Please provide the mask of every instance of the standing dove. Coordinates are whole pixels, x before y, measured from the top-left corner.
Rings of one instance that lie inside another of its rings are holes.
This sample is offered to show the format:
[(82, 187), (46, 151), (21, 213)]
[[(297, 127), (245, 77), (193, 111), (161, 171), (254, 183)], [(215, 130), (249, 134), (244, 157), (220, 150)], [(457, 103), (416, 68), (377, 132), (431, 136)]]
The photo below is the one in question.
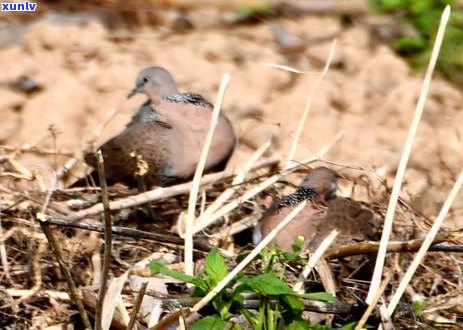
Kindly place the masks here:
[[(142, 70), (136, 80), (136, 86), (127, 97), (130, 97), (138, 93), (146, 94), (150, 99), (142, 105), (125, 130), (105, 143), (100, 147), (104, 159), (106, 176), (110, 179), (132, 186), (142, 183), (147, 187), (154, 186), (165, 186), (186, 181), (192, 178), (209, 128), (212, 112), (212, 105), (199, 94), (187, 93), (179, 93), (171, 74), (166, 70), (160, 67), (150, 67)], [(205, 173), (223, 170), (234, 149), (236, 141), (235, 136), (231, 123), (225, 115), (221, 114), (216, 127), (206, 163)], [(88, 164), (95, 167), (96, 163), (95, 155), (91, 153), (86, 155), (85, 159)]]

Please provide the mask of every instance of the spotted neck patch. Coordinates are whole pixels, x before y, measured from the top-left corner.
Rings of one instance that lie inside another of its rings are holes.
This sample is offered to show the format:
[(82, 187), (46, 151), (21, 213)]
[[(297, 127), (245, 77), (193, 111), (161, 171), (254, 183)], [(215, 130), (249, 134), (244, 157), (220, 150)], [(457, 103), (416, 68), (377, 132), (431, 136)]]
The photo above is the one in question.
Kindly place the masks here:
[(168, 101), (176, 103), (183, 103), (206, 107), (212, 107), (212, 104), (199, 94), (191, 93), (180, 93), (176, 94), (168, 94), (170, 95), (164, 94), (163, 93), (162, 98)]
[(317, 195), (316, 190), (312, 188), (299, 187), (296, 191), (296, 192), (282, 199), (278, 204), (278, 208), (279, 210), (286, 207), (295, 206), (299, 204), (305, 200), (314, 200)]

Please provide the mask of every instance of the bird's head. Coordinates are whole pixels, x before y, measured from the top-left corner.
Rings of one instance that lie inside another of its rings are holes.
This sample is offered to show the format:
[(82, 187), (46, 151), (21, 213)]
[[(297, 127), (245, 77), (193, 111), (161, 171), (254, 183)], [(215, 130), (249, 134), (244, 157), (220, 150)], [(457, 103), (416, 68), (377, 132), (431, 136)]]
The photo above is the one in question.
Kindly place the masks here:
[(172, 76), (168, 71), (160, 67), (154, 66), (143, 69), (138, 75), (136, 79), (135, 87), (128, 95), (128, 99), (138, 93), (142, 93), (146, 95), (151, 98), (158, 97), (163, 94), (174, 94), (179, 93), (175, 82)]
[(337, 173), (332, 170), (325, 167), (318, 167), (314, 169), (306, 176), (301, 185), (301, 187), (315, 191), (316, 195), (314, 199), (324, 203), (336, 197), (337, 183)]

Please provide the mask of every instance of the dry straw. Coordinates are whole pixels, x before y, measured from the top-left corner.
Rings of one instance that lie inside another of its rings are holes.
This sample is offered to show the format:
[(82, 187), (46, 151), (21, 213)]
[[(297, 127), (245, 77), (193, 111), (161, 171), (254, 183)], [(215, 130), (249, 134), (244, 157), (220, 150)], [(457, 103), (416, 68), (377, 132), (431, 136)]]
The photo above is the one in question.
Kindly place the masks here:
[(423, 243), (408, 269), (407, 270), (396, 291), (393, 296), (387, 309), (387, 310), (390, 317), (394, 311), (404, 292), (411, 279), (434, 240), (442, 223), (449, 211), (451, 206), (457, 195), (463, 183), (463, 170), (462, 170), (438, 215), (427, 235)]
[[(247, 191), (238, 199), (236, 199), (225, 205), (212, 214), (209, 219), (205, 220), (211, 223), (216, 220), (227, 214), (233, 210), (244, 202), (255, 196), (278, 181), (281, 178), (282, 174), (277, 173)], [(338, 134), (333, 141), (333, 142), (325, 146), (318, 151), (316, 156), (312, 156), (305, 159), (300, 162), (302, 164), (306, 164), (311, 162), (316, 161), (325, 156), (328, 151), (332, 148), (333, 144), (337, 142), (340, 138), (342, 134)], [(284, 170), (285, 174), (290, 172), (300, 167), (300, 164), (293, 164)]]
[[(188, 182), (182, 184), (166, 187), (160, 187), (132, 196), (122, 198), (110, 202), (109, 204), (111, 211), (115, 211), (136, 206), (142, 205), (146, 203), (187, 193), (192, 190), (192, 182)], [(86, 209), (74, 212), (66, 216), (66, 220), (75, 222), (95, 215), (103, 212), (103, 206), (101, 202)], [(201, 180), (202, 185), (208, 184), (234, 176), (236, 172), (234, 169), (221, 172), (208, 174), (204, 176)], [(254, 170), (275, 165), (281, 160), (277, 157), (271, 157), (258, 161), (252, 168)]]
[(230, 199), (234, 195), (235, 191), (234, 185), (235, 186), (242, 183), (245, 179), (247, 174), (268, 149), (271, 144), (269, 140), (261, 146), (261, 147), (257, 149), (246, 163), (242, 167), (238, 169), (235, 177), (232, 182), (231, 187), (227, 188), (201, 215), (197, 220), (193, 232), (196, 233), (208, 226), (212, 223), (210, 216), (216, 211), (222, 207), (224, 203)]
[(293, 288), (295, 292), (300, 294), (304, 293), (303, 284), (304, 286), (305, 281), (317, 263), (337, 237), (340, 232), (336, 230), (332, 230), (327, 237), (325, 237), (314, 253), (311, 257), (308, 262)]
[(206, 305), (236, 276), (266, 247), (276, 236), (280, 230), (284, 227), (295, 217), (300, 213), (307, 203), (305, 201), (300, 204), (285, 217), (243, 260), (214, 288), (204, 297), (195, 305), (191, 309), (192, 312), (197, 312)]
[(432, 52), (431, 57), (423, 83), (419, 99), (418, 100), (411, 126), (409, 130), (394, 182), (385, 218), (382, 236), (371, 283), (366, 301), (368, 305), (371, 304), (375, 295), (379, 288), (381, 281), (387, 249), (387, 247), (392, 229), (393, 222), (398, 199), (401, 188), (404, 175), (412, 149), (414, 141), (424, 108), (430, 85), (432, 76), (437, 60), (444, 35), (446, 25), (448, 21), (450, 13), (450, 6), (447, 5), (443, 12), (435, 43)]
[[(296, 207), (255, 247), (245, 259), (241, 262), (214, 288), (191, 309), (192, 312), (197, 312), (206, 305), (241, 271), (257, 256), (264, 247), (268, 245), (285, 226), (296, 217), (299, 212), (304, 208), (307, 202), (305, 201)], [(235, 208), (242, 202), (251, 198), (277, 181), (281, 176), (281, 174), (276, 174), (254, 187), (244, 193), (240, 200), (233, 201), (219, 209), (203, 221), (210, 223), (231, 211)], [(314, 92), (308, 97), (306, 106), (298, 128), (298, 132), (294, 137), (292, 147), (285, 166), (285, 172), (298, 168), (299, 164), (290, 164), (297, 148), (299, 138), (310, 109), (312, 99), (315, 92)], [(323, 72), (315, 87), (315, 91), (318, 89), (320, 83), (326, 75), (334, 53), (336, 42), (334, 40), (331, 51)], [(320, 255), (314, 259), (310, 265), (315, 265), (316, 262), (333, 241), (337, 233), (335, 232), (326, 239), (326, 246), (320, 248)], [(331, 144), (323, 148), (320, 153), (324, 155), (329, 151), (333, 143), (338, 140), (341, 135), (339, 134), (335, 137), (335, 141)], [(258, 151), (249, 161), (245, 168), (251, 166), (260, 151)], [(303, 163), (319, 159), (320, 155), (316, 156), (302, 162)], [(260, 149), (265, 150), (264, 146)], [(310, 268), (306, 273), (310, 272)]]
[(201, 178), (206, 164), (207, 157), (219, 116), (226, 88), (230, 78), (228, 74), (225, 74), (222, 78), (217, 97), (212, 114), (210, 125), (201, 153), (192, 182), (192, 188), (190, 192), (186, 219), (185, 242), (185, 273), (189, 275), (193, 275), (193, 232), (195, 217), (196, 202), (199, 190)]
[(308, 97), (306, 103), (305, 108), (300, 120), (287, 158), (286, 167), (288, 167), (291, 162), (294, 158), (296, 154), (298, 144), (308, 116), (311, 108), (312, 102), (319, 88), (322, 81), (323, 81), (327, 74), (333, 58), (334, 56), (337, 42), (336, 38), (332, 43), (329, 55), (322, 73), (317, 80), (314, 87)]

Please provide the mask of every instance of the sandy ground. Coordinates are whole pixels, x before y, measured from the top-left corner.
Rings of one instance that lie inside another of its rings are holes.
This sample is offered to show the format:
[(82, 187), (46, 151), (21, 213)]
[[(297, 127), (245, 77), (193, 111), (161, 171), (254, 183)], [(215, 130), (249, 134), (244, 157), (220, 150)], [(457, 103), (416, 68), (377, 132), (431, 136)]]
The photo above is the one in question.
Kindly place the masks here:
[[(334, 145), (325, 159), (340, 164), (387, 174), (390, 184), (396, 169), (420, 91), (423, 73), (412, 74), (406, 63), (384, 45), (379, 44), (364, 26), (343, 27), (337, 18), (306, 18), (281, 20), (277, 22), (295, 36), (307, 41), (306, 47), (293, 54), (284, 54), (267, 24), (237, 26), (224, 28), (198, 28), (182, 33), (174, 33), (163, 27), (140, 28), (129, 32), (107, 28), (96, 19), (83, 24), (63, 24), (44, 19), (33, 24), (18, 41), (0, 49), (0, 144), (20, 148), (33, 145), (41, 149), (55, 149), (73, 154), (81, 159), (83, 150), (102, 142), (121, 131), (144, 99), (142, 95), (127, 100), (126, 95), (133, 86), (138, 70), (150, 65), (160, 65), (171, 71), (183, 91), (199, 92), (214, 101), (221, 76), (230, 72), (231, 80), (225, 97), (224, 110), (231, 119), (239, 139), (239, 145), (228, 167), (239, 166), (253, 150), (269, 138), (274, 140), (273, 152), (285, 157), (306, 102), (316, 83), (330, 50), (333, 36), (337, 35), (338, 41), (333, 65), (314, 98), (310, 114), (301, 139), (296, 159), (300, 160), (313, 154), (323, 146), (332, 142), (341, 130), (342, 138)], [(462, 140), (463, 129), (462, 92), (437, 76), (433, 82), (408, 169), (403, 194), (416, 209), (431, 217), (437, 213), (463, 163)], [(23, 153), (3, 148), (0, 153), (13, 157), (42, 180), (29, 181), (18, 180), (18, 184), (34, 189), (50, 186), (51, 172), (70, 158)], [(10, 85), (22, 75), (30, 77), (43, 86), (42, 90), (30, 95), (19, 92)], [(463, 224), (463, 199), (461, 195), (454, 205), (453, 225)], [(307, 73), (295, 74), (264, 66), (266, 62), (288, 65)], [(83, 166), (72, 171), (72, 177), (80, 177)], [(57, 136), (53, 140), (50, 126)]]

